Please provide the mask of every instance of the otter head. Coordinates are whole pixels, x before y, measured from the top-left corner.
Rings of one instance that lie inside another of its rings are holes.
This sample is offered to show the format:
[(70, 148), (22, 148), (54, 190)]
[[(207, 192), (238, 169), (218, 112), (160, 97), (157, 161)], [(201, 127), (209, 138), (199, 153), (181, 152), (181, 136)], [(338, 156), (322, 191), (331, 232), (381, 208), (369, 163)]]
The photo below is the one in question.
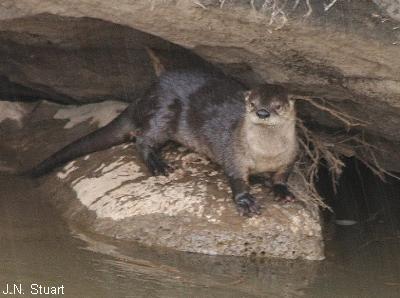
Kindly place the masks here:
[(279, 126), (295, 119), (294, 101), (289, 99), (287, 90), (283, 86), (277, 85), (265, 84), (244, 93), (246, 104), (247, 115), (252, 123), (269, 126)]

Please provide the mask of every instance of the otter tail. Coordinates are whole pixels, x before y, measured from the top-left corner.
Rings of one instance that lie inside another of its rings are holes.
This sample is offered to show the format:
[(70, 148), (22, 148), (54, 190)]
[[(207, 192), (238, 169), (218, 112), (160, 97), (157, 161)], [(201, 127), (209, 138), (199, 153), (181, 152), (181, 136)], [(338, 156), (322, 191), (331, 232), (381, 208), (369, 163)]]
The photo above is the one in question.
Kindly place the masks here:
[(94, 152), (106, 149), (108, 148), (131, 140), (134, 135), (135, 129), (131, 113), (131, 105), (116, 118), (105, 126), (85, 136), (66, 146), (49, 157), (27, 172), (23, 173), (23, 175), (27, 175), (33, 177), (39, 177), (49, 172), (55, 168), (64, 164), (69, 161), (81, 156)]

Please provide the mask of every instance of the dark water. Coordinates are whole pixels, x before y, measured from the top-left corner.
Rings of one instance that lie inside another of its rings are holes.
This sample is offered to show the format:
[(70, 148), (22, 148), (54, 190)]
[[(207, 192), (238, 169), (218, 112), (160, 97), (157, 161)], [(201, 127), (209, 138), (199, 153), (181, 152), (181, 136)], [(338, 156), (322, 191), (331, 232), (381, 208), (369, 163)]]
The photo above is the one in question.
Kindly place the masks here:
[[(121, 243), (77, 232), (77, 227), (68, 226), (46, 200), (45, 194), (39, 192), (32, 181), (9, 177), (0, 177), (0, 298), (7, 284), (21, 284), (27, 298), (31, 296), (30, 287), (32, 283), (48, 286), (64, 286), (64, 297), (400, 297), (400, 241), (398, 204), (400, 199), (398, 187), (375, 185), (370, 181), (364, 181), (356, 188), (362, 190), (367, 184), (369, 195), (381, 198), (380, 202), (363, 206), (367, 200), (350, 200), (351, 196), (361, 197), (358, 193), (343, 193), (351, 204), (342, 203), (340, 214), (358, 221), (357, 225), (328, 228), (327, 239), (327, 260), (320, 262), (261, 260), (250, 260), (246, 258), (214, 257), (147, 248), (132, 244)], [(346, 208), (357, 212), (345, 212)], [(371, 212), (364, 212), (366, 207)]]

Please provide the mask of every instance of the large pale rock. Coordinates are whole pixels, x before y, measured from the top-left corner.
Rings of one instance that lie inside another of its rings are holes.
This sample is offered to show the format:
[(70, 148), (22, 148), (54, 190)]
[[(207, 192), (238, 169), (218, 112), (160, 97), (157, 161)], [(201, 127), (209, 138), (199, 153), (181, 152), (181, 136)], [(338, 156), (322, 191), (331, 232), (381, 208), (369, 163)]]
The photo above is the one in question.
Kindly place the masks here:
[[(68, 217), (78, 222), (86, 219), (87, 211), (92, 211), (93, 217), (87, 228), (120, 239), (134, 240), (149, 245), (168, 247), (184, 251), (223, 255), (250, 255), (269, 256), (285, 258), (301, 258), (314, 260), (323, 258), (321, 231), (317, 206), (310, 203), (305, 208), (298, 204), (282, 205), (273, 201), (270, 193), (261, 187), (254, 187), (254, 194), (263, 207), (263, 214), (249, 219), (240, 217), (234, 207), (225, 180), (217, 169), (193, 153), (174, 151), (167, 153), (167, 161), (177, 169), (168, 177), (149, 177), (137, 158), (131, 145), (96, 154), (69, 164), (58, 175), (66, 187), (72, 189), (75, 195), (84, 208), (77, 211), (75, 206), (67, 208)], [(52, 179), (45, 182), (45, 188), (49, 189), (58, 184)], [(62, 196), (57, 199), (63, 205), (71, 198)], [(57, 198), (58, 191), (51, 194)], [(307, 201), (303, 193), (301, 199)]]
[[(41, 188), (55, 205), (60, 209), (68, 220), (87, 230), (120, 239), (137, 241), (149, 245), (168, 247), (180, 250), (208, 254), (231, 255), (251, 255), (318, 260), (324, 258), (322, 237), (318, 207), (309, 200), (301, 185), (293, 176), (290, 185), (303, 203), (283, 205), (274, 201), (270, 192), (259, 185), (253, 185), (252, 190), (263, 208), (262, 215), (251, 218), (240, 217), (232, 203), (226, 181), (218, 167), (203, 157), (179, 147), (172, 146), (164, 151), (166, 158), (175, 171), (168, 177), (150, 177), (137, 157), (133, 146), (126, 144), (102, 152), (98, 152), (71, 162), (64, 167), (40, 180)], [(26, 125), (21, 129), (10, 130), (7, 134), (1, 136), (9, 151), (19, 151), (19, 160), (7, 167), (27, 167), (45, 157), (52, 152), (98, 125), (103, 125), (113, 117), (105, 119), (104, 115), (106, 111), (112, 115), (121, 111), (125, 105), (117, 102), (105, 102), (100, 105), (93, 104), (79, 107), (61, 107), (54, 104), (42, 103), (29, 116), (21, 121)], [(38, 142), (44, 136), (48, 145), (44, 147)]]

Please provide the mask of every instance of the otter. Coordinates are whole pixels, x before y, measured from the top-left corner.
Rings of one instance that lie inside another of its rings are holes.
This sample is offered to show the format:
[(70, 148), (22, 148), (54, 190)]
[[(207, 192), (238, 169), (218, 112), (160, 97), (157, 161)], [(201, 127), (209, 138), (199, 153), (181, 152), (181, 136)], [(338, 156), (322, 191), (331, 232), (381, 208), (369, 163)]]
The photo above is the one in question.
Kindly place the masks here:
[(287, 180), (297, 156), (298, 147), (295, 126), (296, 119), (294, 101), (289, 99), (288, 91), (280, 85), (264, 84), (250, 90), (233, 78), (224, 74), (218, 70), (214, 71), (208, 68), (193, 69), (162, 70), (156, 83), (148, 91), (146, 95), (133, 102), (116, 118), (107, 125), (77, 140), (49, 157), (29, 171), (30, 176), (38, 177), (75, 158), (125, 142), (135, 141), (138, 154), (152, 175), (167, 175), (172, 170), (161, 157), (161, 149), (167, 141), (174, 141), (208, 157), (221, 166), (229, 182), (232, 192), (232, 197), (239, 213), (245, 216), (260, 214), (260, 207), (249, 191), (249, 177), (256, 174), (264, 178), (266, 186), (271, 180), (273, 192), (280, 201), (293, 201), (295, 197), (287, 186)]

